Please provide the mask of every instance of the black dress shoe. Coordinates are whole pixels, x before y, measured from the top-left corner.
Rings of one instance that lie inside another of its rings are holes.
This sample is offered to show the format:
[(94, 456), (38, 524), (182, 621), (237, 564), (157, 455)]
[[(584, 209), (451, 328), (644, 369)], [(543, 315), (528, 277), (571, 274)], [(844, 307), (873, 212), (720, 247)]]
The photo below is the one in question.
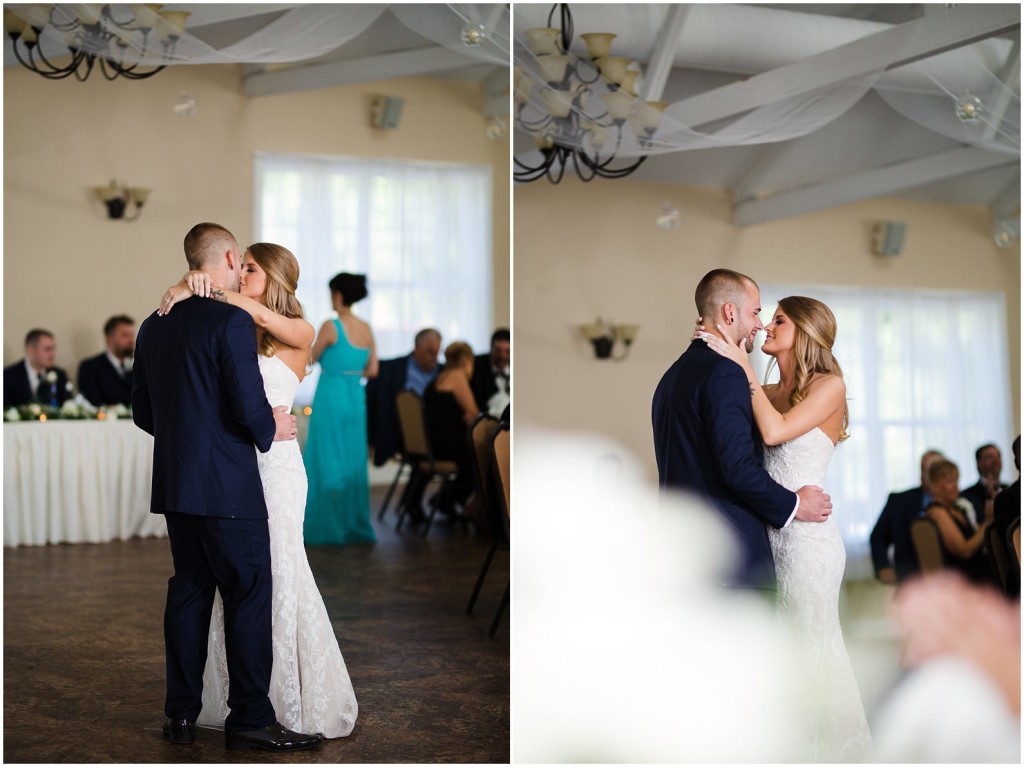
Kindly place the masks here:
[(193, 743), (195, 739), (195, 723), (185, 719), (173, 719), (167, 718), (162, 729), (164, 735), (169, 738), (170, 743), (188, 745)]
[(259, 730), (233, 732), (225, 731), (225, 749), (237, 751), (254, 750), (279, 751), (292, 751), (312, 749), (322, 744), (322, 738), (318, 735), (307, 735), (292, 731), (277, 722)]

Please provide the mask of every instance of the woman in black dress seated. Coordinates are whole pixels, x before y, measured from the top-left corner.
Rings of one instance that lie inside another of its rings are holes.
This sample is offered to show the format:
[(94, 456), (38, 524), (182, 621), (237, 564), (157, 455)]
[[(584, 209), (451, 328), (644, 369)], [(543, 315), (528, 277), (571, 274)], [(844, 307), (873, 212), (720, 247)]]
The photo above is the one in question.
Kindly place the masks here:
[(435, 459), (455, 461), (459, 467), (457, 479), (449, 484), (447, 492), (440, 498), (440, 508), (449, 513), (454, 512), (454, 504), (464, 505), (474, 487), (467, 435), (467, 427), (480, 412), (470, 386), (474, 365), (474, 355), (470, 346), (463, 342), (454, 342), (445, 349), (445, 365), (435, 379), (427, 386), (423, 397), (427, 427)]
[(959, 571), (976, 583), (991, 583), (991, 572), (984, 549), (984, 534), (991, 520), (980, 520), (977, 529), (972, 526), (964, 509), (957, 503), (959, 494), (958, 486), (959, 472), (955, 464), (947, 460), (940, 460), (929, 465), (928, 474), (933, 499), (924, 514), (938, 526), (947, 568)]

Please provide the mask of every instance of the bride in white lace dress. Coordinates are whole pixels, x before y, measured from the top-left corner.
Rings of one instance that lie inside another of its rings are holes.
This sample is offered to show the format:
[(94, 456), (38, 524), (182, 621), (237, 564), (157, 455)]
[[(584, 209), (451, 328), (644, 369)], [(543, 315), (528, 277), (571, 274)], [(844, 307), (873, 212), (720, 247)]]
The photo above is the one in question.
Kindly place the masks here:
[[(354, 690), (323, 601), (310, 570), (303, 543), (303, 520), (308, 482), (297, 442), (277, 441), (267, 453), (256, 453), (269, 517), (273, 588), (272, 607), (273, 665), (269, 695), (280, 723), (299, 732), (319, 733), (329, 738), (348, 736), (352, 732), (358, 712)], [(260, 370), (270, 406), (292, 406), (296, 389), (304, 374), (315, 330), (303, 317), (295, 292), (300, 268), (293, 254), (282, 246), (256, 242), (243, 256), (240, 293), (210, 285), (208, 274), (192, 271), (166, 293), (161, 311), (168, 312), (175, 302), (195, 294), (231, 303), (251, 313), (257, 326)], [(219, 592), (216, 597), (210, 630), (208, 656), (203, 682), (203, 706), (197, 724), (221, 728), (228, 711), (228, 678), (224, 634), (223, 605)]]
[[(806, 523), (795, 520), (782, 530), (768, 529), (776, 569), (779, 611), (792, 635), (804, 673), (806, 711), (802, 720), (807, 726), (807, 760), (815, 762), (857, 762), (871, 760), (872, 741), (859, 691), (844, 642), (837, 607), (846, 559), (844, 543), (832, 517), (822, 523)], [(836, 333), (836, 321), (829, 307), (814, 299), (796, 296), (782, 299), (772, 320), (765, 326), (766, 340), (761, 350), (774, 358), (779, 370), (779, 384), (759, 385), (745, 350), (737, 344), (708, 344), (712, 349), (740, 364), (746, 371), (751, 388), (754, 416), (765, 445), (765, 468), (776, 482), (794, 491), (805, 485), (823, 486), (836, 443), (847, 438), (848, 415), (842, 371), (831, 351)]]

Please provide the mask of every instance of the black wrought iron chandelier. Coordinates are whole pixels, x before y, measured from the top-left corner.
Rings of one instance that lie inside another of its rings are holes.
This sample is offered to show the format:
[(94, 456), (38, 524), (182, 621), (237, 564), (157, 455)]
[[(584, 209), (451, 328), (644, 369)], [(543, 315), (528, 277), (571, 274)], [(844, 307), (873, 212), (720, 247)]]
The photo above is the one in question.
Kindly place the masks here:
[[(89, 4), (68, 5), (36, 5), (14, 6), (4, 9), (4, 26), (18, 61), (27, 68), (48, 79), (62, 79), (73, 75), (80, 81), (87, 80), (98, 60), (99, 69), (108, 81), (121, 77), (133, 80), (148, 78), (163, 70), (166, 64), (143, 64), (154, 59), (168, 61), (182, 33), (189, 13), (181, 11), (161, 11), (161, 4), (108, 4), (101, 6)], [(39, 38), (44, 34), (62, 39), (67, 51), (48, 57), (43, 51)], [(56, 65), (49, 59), (70, 56), (70, 60), (64, 65)]]
[[(515, 114), (517, 126), (532, 135), (542, 155), (540, 163), (532, 166), (515, 157), (515, 181), (528, 182), (546, 177), (551, 183), (559, 183), (570, 165), (582, 181), (589, 181), (595, 178), (622, 178), (636, 171), (647, 159), (646, 153), (631, 161), (616, 159), (625, 139), (635, 140), (641, 149), (648, 149), (660, 123), (664, 102), (638, 100), (636, 86), (641, 73), (630, 59), (610, 55), (613, 33), (590, 33), (581, 35), (587, 46), (587, 58), (577, 58), (568, 54), (573, 38), (573, 19), (568, 4), (555, 4), (549, 14), (546, 28), (525, 30), (531, 52), (530, 65), (517, 68), (515, 90)], [(560, 11), (560, 28), (551, 27), (555, 12)]]

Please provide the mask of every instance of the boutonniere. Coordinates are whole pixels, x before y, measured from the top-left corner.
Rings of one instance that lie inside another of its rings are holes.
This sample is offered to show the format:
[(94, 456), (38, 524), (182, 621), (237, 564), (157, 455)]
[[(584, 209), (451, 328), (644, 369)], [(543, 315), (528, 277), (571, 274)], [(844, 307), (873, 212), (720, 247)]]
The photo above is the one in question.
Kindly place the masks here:
[(50, 370), (46, 372), (44, 377), (47, 383), (51, 384), (55, 384), (58, 379), (58, 373), (54, 370)]

